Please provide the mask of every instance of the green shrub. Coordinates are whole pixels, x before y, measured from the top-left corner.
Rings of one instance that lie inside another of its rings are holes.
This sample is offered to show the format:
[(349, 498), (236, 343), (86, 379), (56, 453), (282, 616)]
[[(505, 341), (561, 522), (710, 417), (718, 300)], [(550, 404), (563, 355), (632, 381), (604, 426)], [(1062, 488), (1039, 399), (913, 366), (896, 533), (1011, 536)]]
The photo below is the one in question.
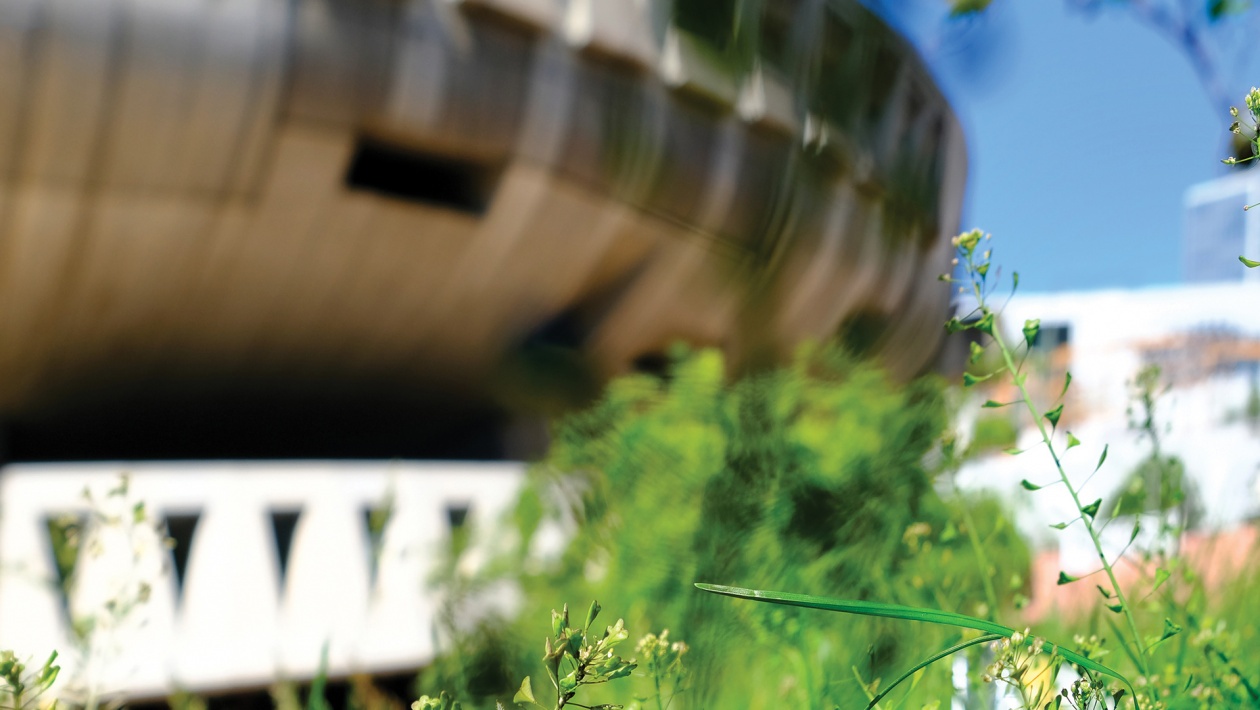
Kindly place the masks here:
[[(818, 621), (791, 610), (749, 605), (741, 610), (692, 589), (695, 580), (840, 593), (853, 597), (963, 606), (984, 598), (973, 550), (959, 531), (957, 503), (941, 499), (923, 462), (947, 420), (939, 381), (928, 378), (897, 386), (876, 370), (827, 348), (805, 350), (789, 368), (752, 375), (728, 385), (722, 356), (714, 351), (678, 352), (666, 378), (635, 374), (613, 381), (595, 407), (559, 422), (548, 458), (535, 467), (517, 509), (518, 554), (513, 569), (524, 589), (525, 620), (516, 622), (511, 638), (537, 638), (543, 630), (530, 623), (530, 610), (553, 607), (562, 599), (597, 598), (623, 615), (629, 628), (669, 628), (691, 642), (692, 687), (676, 701), (687, 707), (847, 707), (865, 695), (852, 669), (867, 680), (888, 674), (928, 643), (945, 642), (945, 632), (926, 631), (919, 638), (889, 622), (847, 619)], [(1022, 544), (988, 502), (980, 535), (990, 541), (990, 562), (1000, 580), (1023, 575), (1028, 561)], [(551, 518), (577, 521), (560, 555), (541, 564), (527, 554), (543, 520)], [(528, 672), (538, 648), (518, 649), (520, 672)], [(430, 674), (425, 689), (444, 688), (455, 674)], [(947, 696), (948, 679), (943, 672), (924, 684)], [(460, 690), (460, 698), (477, 698), (476, 689)]]

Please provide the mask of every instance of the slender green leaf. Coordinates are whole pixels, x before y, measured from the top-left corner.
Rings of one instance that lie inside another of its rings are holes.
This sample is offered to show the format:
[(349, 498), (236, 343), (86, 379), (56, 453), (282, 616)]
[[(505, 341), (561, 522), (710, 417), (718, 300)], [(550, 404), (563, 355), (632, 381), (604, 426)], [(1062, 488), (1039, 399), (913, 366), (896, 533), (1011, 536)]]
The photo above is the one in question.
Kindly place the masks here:
[(1012, 405), (1018, 402), (1010, 402), (1002, 403), (992, 400), (987, 400), (982, 406), (982, 408), (1000, 408)]
[[(694, 583), (697, 588), (712, 593), (760, 602), (871, 616), (924, 622), (976, 630), (986, 633), (1009, 637), (1016, 633), (1014, 629), (986, 620), (946, 611), (857, 600), (849, 600), (792, 593), (752, 589), (704, 583)], [(1046, 640), (1045, 645), (1049, 651), (1056, 652), (1066, 660), (1084, 668), (1115, 678), (1131, 688), (1131, 682), (1122, 674), (1087, 657)], [(1031, 645), (1034, 639), (1030, 636), (1025, 638), (1025, 643)]]
[(1025, 451), (1014, 447), (1011, 447), (1004, 450), (1004, 453), (1011, 455), (1018, 455)]
[(867, 710), (871, 710), (886, 696), (901, 683), (921, 670), (934, 663), (969, 647), (998, 640), (1005, 637), (1000, 634), (986, 634), (970, 640), (963, 641), (937, 653), (920, 662), (900, 676), (884, 689), (872, 698), (867, 706)]
[(1064, 522), (1059, 522), (1061, 523), (1052, 524), (1049, 526), (1055, 529), (1060, 530), (1066, 529), (1070, 523)]
[(1112, 593), (1100, 585), (1095, 585), (1101, 594), (1105, 599), (1112, 599)]
[(969, 373), (964, 373), (963, 378), (964, 386), (970, 387), (980, 382), (990, 379), (993, 375), (993, 373), (978, 377)]
[(1059, 396), (1060, 399), (1065, 395), (1069, 387), (1072, 380), (1072, 376), (1069, 370), (1065, 375), (1064, 385), (1061, 392)]
[(1020, 485), (1026, 490), (1031, 491), (1035, 491), (1040, 490), (1043, 486), (1032, 483), (1026, 479), (1022, 479)]
[(1069, 575), (1066, 572), (1060, 571), (1057, 583), (1060, 586), (1066, 585), (1079, 580), (1080, 578), (1075, 576)]
[(1093, 502), (1083, 507), (1081, 510), (1084, 515), (1088, 515), (1091, 519), (1095, 518), (1100, 507), (1102, 501), (1101, 497)]
[(1054, 409), (1047, 412), (1043, 415), (1052, 425), (1052, 427), (1056, 427), (1060, 419), (1064, 405), (1061, 404)]
[(1114, 613), (1118, 614), (1123, 611), (1123, 603), (1117, 602), (1113, 604), (1107, 604), (1105, 605), (1108, 609)]
[(1026, 321), (1022, 331), (1026, 342), (1030, 348), (1035, 342), (1039, 333), (1040, 323), (1040, 319), (1030, 319)]
[(1066, 449), (1070, 449), (1080, 445), (1080, 441), (1069, 431), (1067, 434), (1067, 442)]
[(1247, 258), (1240, 255), (1239, 258), (1240, 262), (1244, 264), (1248, 268), (1255, 268), (1260, 265), (1260, 261), (1255, 261)]
[(1105, 445), (1095, 469), (1094, 470), (1094, 474), (1098, 471), (1106, 460), (1108, 452), (1109, 444)]

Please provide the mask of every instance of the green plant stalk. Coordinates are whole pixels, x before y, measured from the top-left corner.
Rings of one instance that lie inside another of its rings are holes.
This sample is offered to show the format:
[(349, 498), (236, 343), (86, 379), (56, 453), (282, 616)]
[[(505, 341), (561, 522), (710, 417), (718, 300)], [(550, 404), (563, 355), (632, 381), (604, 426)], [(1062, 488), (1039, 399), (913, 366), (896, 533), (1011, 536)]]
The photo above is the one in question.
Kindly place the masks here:
[(994, 619), (997, 612), (998, 598), (992, 582), (992, 576), (990, 572), (990, 564), (981, 542), (972, 516), (969, 509), (963, 505), (963, 516), (964, 522), (967, 527), (968, 537), (981, 568), (981, 578), (989, 606), (986, 616), (990, 620)]
[[(1091, 517), (1084, 512), (1085, 507), (1064, 468), (1050, 436), (1045, 427), (1042, 415), (1033, 404), (1023, 379), (1019, 375), (1018, 371), (1007, 345), (1000, 335), (1000, 330), (995, 326), (991, 334), (1002, 353), (1003, 359), (1007, 370), (1011, 374), (1025, 404), (1054, 462), (1061, 480), (1069, 493), (1095, 548), (1118, 601), (1121, 605), (1131, 635), (1135, 644), (1139, 670), (1144, 675), (1148, 675), (1148, 666), (1145, 649), (1130, 606), (1103, 549), (1100, 537), (1094, 527)], [(980, 298), (980, 304), (984, 303), (978, 283), (975, 289)]]
[(899, 685), (919, 671), (936, 662), (972, 646), (990, 642), (1004, 638), (1004, 636), (992, 633), (983, 635), (973, 639), (963, 641), (939, 652), (920, 662), (904, 673), (870, 700), (866, 710), (871, 710), (877, 706), (878, 702), (886, 696)]

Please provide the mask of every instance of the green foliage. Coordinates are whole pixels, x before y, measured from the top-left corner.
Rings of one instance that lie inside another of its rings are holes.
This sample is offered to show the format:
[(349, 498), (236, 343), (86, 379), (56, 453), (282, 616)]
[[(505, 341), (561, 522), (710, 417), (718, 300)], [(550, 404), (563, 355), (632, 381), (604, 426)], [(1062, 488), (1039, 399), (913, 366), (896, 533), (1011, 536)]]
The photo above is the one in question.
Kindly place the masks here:
[[(594, 597), (623, 612), (631, 627), (671, 628), (691, 641), (689, 688), (674, 704), (697, 708), (848, 705), (865, 697), (860, 684), (834, 677), (832, 669), (858, 666), (871, 678), (895, 671), (920, 648), (921, 640), (896, 624), (855, 619), (808, 619), (788, 609), (746, 608), (733, 615), (720, 600), (684, 592), (698, 579), (828, 591), (842, 589), (854, 596), (975, 609), (983, 587), (966, 530), (990, 541), (988, 567), (1001, 579), (1026, 576), (1028, 554), (995, 505), (942, 500), (924, 463), (946, 420), (940, 383), (929, 378), (902, 385), (830, 348), (804, 350), (791, 366), (727, 383), (723, 359), (716, 351), (677, 352), (666, 378), (635, 375), (613, 381), (599, 404), (558, 424), (549, 457), (534, 469), (516, 510), (517, 568), (527, 611), (555, 598)], [(539, 559), (529, 553), (547, 520), (570, 521), (568, 541), (555, 558)], [(942, 699), (950, 694), (948, 676), (935, 673), (920, 686)], [(636, 698), (653, 697), (652, 679), (638, 673), (628, 681)], [(527, 617), (513, 624), (509, 638), (529, 638), (542, 630)], [(982, 525), (974, 531), (960, 521), (959, 510), (983, 508)], [(515, 647), (516, 668), (527, 668), (534, 651)], [(424, 681), (427, 688), (451, 687), (436, 673)], [(1018, 590), (1003, 588), (1002, 604), (1011, 603)], [(594, 702), (617, 701), (593, 693)], [(945, 632), (928, 632), (944, 642)]]
[(58, 654), (54, 651), (40, 667), (28, 670), (27, 666), (10, 650), (0, 651), (0, 710), (21, 710), (35, 706), (41, 696), (49, 690), (57, 678), (60, 668), (55, 663)]

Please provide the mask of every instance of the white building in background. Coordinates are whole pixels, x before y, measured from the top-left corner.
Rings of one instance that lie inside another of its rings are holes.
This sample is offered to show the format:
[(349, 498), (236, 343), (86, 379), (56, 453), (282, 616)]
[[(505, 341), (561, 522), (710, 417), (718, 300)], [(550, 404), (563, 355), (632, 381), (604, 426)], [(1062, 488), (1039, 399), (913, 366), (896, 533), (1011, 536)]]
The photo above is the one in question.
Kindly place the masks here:
[[(1041, 319), (1040, 360), (1045, 376), (1030, 375), (1043, 409), (1049, 409), (1062, 387), (1064, 372), (1072, 372), (1072, 382), (1057, 435), (1061, 441), (1069, 430), (1082, 442), (1063, 458), (1071, 478), (1079, 483), (1089, 477), (1107, 445), (1107, 461), (1082, 489), (1083, 500), (1111, 497), (1150, 450), (1128, 425), (1132, 381), (1143, 364), (1160, 364), (1171, 387), (1158, 401), (1157, 414), (1165, 453), (1180, 456), (1203, 501), (1205, 526), (1216, 529), (1232, 528), (1260, 512), (1257, 471), (1260, 466), (1260, 429), (1245, 415), (1260, 364), (1260, 281), (1226, 283), (1015, 296), (1003, 313), (1002, 326), (1010, 343), (1022, 341), (1020, 330), (1026, 319)], [(1028, 452), (1018, 456), (996, 453), (966, 466), (959, 476), (963, 487), (992, 489), (1021, 511), (1013, 517), (1024, 533), (1040, 544), (1060, 543), (1067, 571), (1091, 571), (1097, 561), (1079, 524), (1060, 533), (1047, 526), (1076, 518), (1075, 510), (1059, 486), (1031, 493), (1020, 488), (1021, 479), (1047, 484), (1058, 477), (1036, 431), (1024, 425), (1017, 445)], [(1127, 542), (1129, 530), (1114, 526), (1117, 548)], [(1217, 257), (1243, 271), (1228, 250)], [(1016, 414), (1013, 409), (983, 410), (985, 417), (995, 412)]]
[(1183, 234), (1183, 278), (1190, 283), (1229, 281), (1260, 281), (1260, 271), (1239, 269), (1233, 257), (1241, 254), (1253, 256), (1260, 252), (1260, 220), (1250, 219), (1242, 207), (1260, 202), (1260, 170), (1245, 170), (1191, 186), (1186, 192)]
[[(57, 688), (62, 697), (81, 697), (89, 692), (153, 699), (183, 688), (205, 693), (269, 685), (279, 678), (312, 678), (326, 646), (329, 676), (414, 669), (432, 660), (442, 632), (435, 624), (443, 597), (429, 582), (455, 527), (468, 526), (473, 547), (461, 564), (480, 565), (507, 541), (488, 531), (513, 506), (525, 465), (512, 462), (220, 462), (15, 464), (0, 471), (0, 622), (5, 644), (38, 662), (56, 648), (63, 670)], [(85, 521), (94, 510), (115, 522), (83, 525), (71, 594), (63, 593), (49, 535), (50, 522), (68, 517)], [(509, 611), (515, 596), (493, 593), (478, 599)], [(95, 618), (94, 629), (76, 642), (71, 625)], [(369, 515), (384, 506), (392, 511), (378, 530), (369, 526)], [(142, 501), (147, 522), (133, 524), (134, 506)], [(161, 544), (157, 529), (169, 530), (173, 555)], [(126, 494), (108, 495), (118, 489), (122, 470), (129, 473)], [(113, 608), (134, 607), (114, 618)]]

